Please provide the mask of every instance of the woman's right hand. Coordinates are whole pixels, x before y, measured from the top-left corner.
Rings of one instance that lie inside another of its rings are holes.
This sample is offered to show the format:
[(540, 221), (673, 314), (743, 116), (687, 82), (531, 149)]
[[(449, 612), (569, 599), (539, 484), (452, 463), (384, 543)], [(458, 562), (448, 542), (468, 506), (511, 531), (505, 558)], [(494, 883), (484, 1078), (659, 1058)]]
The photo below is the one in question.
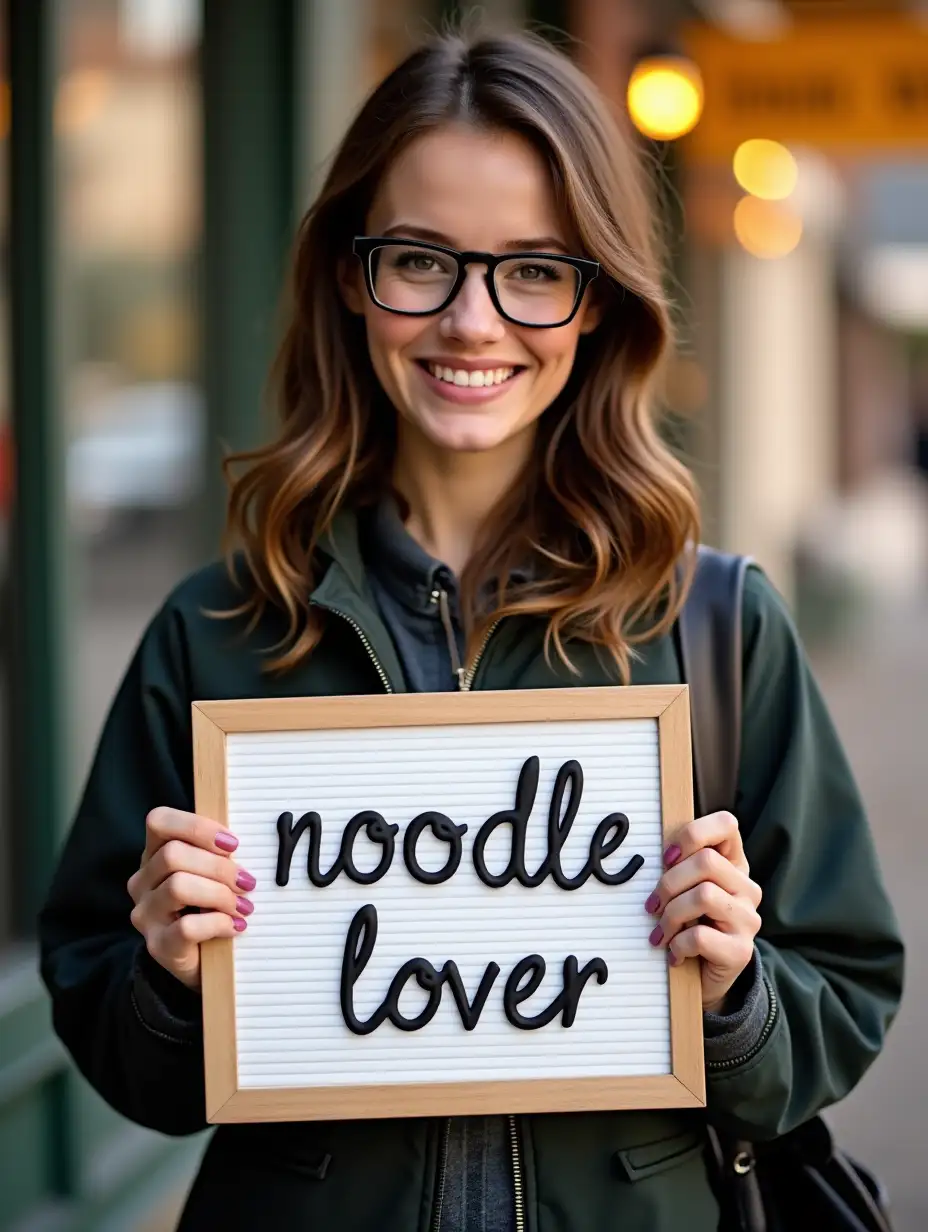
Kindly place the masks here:
[(254, 910), (251, 901), (241, 895), (254, 889), (256, 879), (229, 859), (239, 842), (232, 833), (209, 818), (165, 807), (154, 808), (146, 817), (146, 845), (138, 871), (128, 880), (127, 887), (135, 905), (130, 916), (133, 926), (144, 936), (148, 953), (165, 969), (193, 991), (200, 988), (200, 943), (214, 938), (231, 937), (246, 927), (245, 917)]

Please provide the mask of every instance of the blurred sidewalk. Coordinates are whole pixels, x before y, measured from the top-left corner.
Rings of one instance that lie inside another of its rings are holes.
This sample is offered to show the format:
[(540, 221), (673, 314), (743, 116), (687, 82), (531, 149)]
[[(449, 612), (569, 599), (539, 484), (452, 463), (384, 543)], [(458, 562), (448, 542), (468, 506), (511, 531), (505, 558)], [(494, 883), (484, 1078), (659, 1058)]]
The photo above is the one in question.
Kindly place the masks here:
[(928, 1178), (925, 1173), (925, 1128), (928, 1103), (928, 1072), (922, 1028), (928, 1008), (928, 918), (926, 914), (928, 855), (925, 776), (928, 765), (928, 595), (920, 601), (880, 613), (854, 642), (830, 654), (813, 655), (817, 674), (850, 757), (868, 808), (887, 884), (898, 913), (907, 946), (907, 985), (904, 1003), (886, 1049), (855, 1092), (830, 1117), (846, 1149), (874, 1167), (891, 1191), (896, 1232), (923, 1232), (928, 1226)]

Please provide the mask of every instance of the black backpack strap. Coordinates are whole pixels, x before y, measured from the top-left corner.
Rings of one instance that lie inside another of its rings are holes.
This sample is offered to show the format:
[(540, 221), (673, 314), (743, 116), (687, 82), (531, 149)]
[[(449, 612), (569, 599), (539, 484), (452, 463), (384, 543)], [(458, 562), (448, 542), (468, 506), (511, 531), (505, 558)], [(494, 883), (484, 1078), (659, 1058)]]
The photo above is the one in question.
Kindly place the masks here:
[(690, 698), (694, 778), (698, 815), (734, 809), (739, 761), (742, 700), (742, 629), (741, 614), (744, 579), (752, 558), (728, 554), (700, 545), (693, 583), (676, 625), (677, 643), (684, 679), (690, 686)]

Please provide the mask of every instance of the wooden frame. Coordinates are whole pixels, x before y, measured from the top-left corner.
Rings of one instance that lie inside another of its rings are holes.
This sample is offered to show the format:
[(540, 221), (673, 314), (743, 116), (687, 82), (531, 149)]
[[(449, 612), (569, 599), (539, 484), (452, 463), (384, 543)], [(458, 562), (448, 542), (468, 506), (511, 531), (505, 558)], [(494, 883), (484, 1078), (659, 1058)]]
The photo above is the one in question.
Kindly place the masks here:
[[(511, 1081), (240, 1089), (237, 1080), (233, 941), (222, 939), (204, 944), (202, 955), (207, 1120), (229, 1122), (539, 1112), (690, 1107), (705, 1106), (700, 973), (697, 961), (668, 968), (671, 1041), (671, 1073), (644, 1077), (525, 1079)], [(523, 722), (597, 720), (654, 718), (658, 722), (663, 840), (669, 845), (682, 825), (694, 819), (688, 688), (684, 685), (649, 686), (344, 697), (261, 699), (197, 702), (192, 707), (197, 812), (227, 823), (226, 733)]]

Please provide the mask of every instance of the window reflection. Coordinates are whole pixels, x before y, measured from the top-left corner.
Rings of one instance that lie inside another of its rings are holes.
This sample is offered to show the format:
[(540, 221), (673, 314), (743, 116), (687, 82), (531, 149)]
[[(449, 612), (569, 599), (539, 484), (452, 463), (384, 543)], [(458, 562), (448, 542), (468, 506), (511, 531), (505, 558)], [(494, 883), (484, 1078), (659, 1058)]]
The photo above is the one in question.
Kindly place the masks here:
[(175, 579), (198, 562), (189, 519), (203, 482), (204, 412), (199, 376), (197, 273), (201, 226), (201, 140), (196, 56), (200, 29), (199, 0), (73, 0), (59, 7), (60, 57), (55, 109), (63, 347), (62, 401), (67, 440), (67, 494), (81, 616), (75, 636), (77, 738), (76, 769), (82, 773), (108, 702), (141, 629)]

